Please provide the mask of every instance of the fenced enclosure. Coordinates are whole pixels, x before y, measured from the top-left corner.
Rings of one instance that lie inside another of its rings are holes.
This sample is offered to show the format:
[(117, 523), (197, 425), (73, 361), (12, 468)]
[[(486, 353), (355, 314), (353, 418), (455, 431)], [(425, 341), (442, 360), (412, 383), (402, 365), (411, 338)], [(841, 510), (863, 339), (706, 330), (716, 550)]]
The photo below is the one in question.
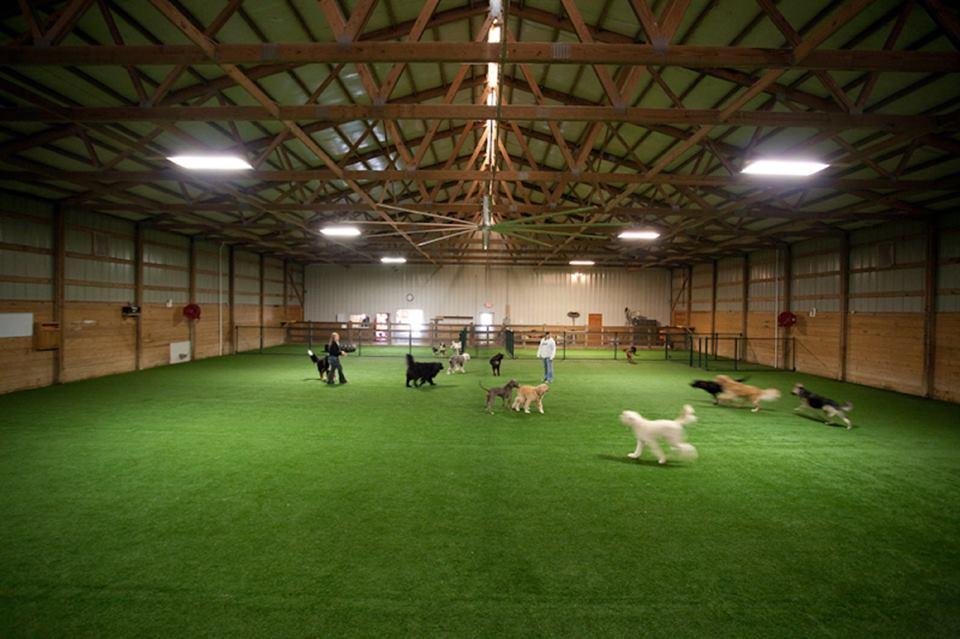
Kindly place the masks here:
[[(557, 342), (557, 359), (579, 359), (649, 361), (662, 359), (662, 352), (669, 339), (670, 331), (666, 329), (651, 330), (647, 327), (605, 327), (598, 331), (579, 327), (533, 326), (447, 326), (435, 324), (419, 327), (404, 324), (362, 325), (347, 323), (313, 322), (295, 322), (276, 326), (238, 325), (234, 327), (234, 344), (236, 353), (255, 353), (303, 355), (307, 349), (322, 350), (333, 332), (339, 333), (341, 345), (353, 347), (355, 357), (399, 357), (409, 353), (419, 359), (452, 356), (454, 343), (461, 343), (462, 350), (474, 357), (489, 357), (500, 352), (514, 359), (535, 359), (541, 338), (548, 330)], [(627, 355), (632, 346), (637, 350)]]

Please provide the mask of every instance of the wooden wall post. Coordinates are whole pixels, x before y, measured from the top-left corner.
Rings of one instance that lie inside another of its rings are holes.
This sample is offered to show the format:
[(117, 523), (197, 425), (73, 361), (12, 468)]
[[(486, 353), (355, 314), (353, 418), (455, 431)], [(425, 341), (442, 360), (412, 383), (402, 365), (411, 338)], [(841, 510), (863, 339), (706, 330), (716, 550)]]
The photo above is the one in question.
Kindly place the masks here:
[(686, 310), (687, 308), (686, 325), (688, 328), (692, 326), (692, 300), (693, 292), (692, 294), (693, 282), (693, 265), (687, 267), (687, 291)]
[(264, 280), (265, 276), (265, 259), (262, 253), (259, 256), (259, 303), (258, 307), (259, 329), (259, 347), (262, 352), (264, 345), (264, 292), (265, 284)]
[(748, 252), (743, 256), (742, 279), (741, 322), (741, 333), (744, 338), (747, 338), (748, 326), (749, 297), (750, 263)]
[(288, 259), (283, 259), (283, 273), (282, 277), (283, 281), (282, 291), (283, 299), (283, 303), (282, 307), (283, 311), (283, 321), (286, 322), (290, 321), (289, 315), (287, 298), (288, 294)]
[[(782, 248), (784, 256), (784, 264), (782, 273), (783, 281), (783, 310), (788, 311), (792, 310), (791, 298), (792, 290), (792, 251), (789, 244), (785, 244)], [(793, 356), (793, 352), (788, 350), (786, 346), (789, 341), (785, 339), (782, 354), (783, 360), (782, 365), (785, 369)], [(789, 326), (784, 329), (784, 338), (790, 338), (792, 330)], [(779, 308), (775, 314), (779, 315)]]
[(135, 277), (134, 304), (139, 307), (140, 311), (135, 318), (135, 366), (136, 370), (140, 370), (142, 366), (143, 334), (142, 326), (143, 300), (143, 234), (142, 223), (135, 223)]
[(53, 246), (55, 258), (54, 281), (53, 320), (59, 324), (59, 345), (56, 351), (53, 382), (58, 383), (63, 381), (65, 366), (65, 353), (67, 334), (65, 323), (65, 242), (66, 214), (60, 206), (56, 206), (54, 213), (54, 241)]
[(711, 335), (716, 334), (716, 312), (718, 273), (718, 260), (714, 259), (712, 262), (712, 274), (711, 297)]
[(937, 277), (939, 257), (938, 235), (936, 222), (933, 218), (927, 220), (926, 231), (925, 272), (924, 285), (923, 364), (923, 395), (930, 398), (934, 393), (935, 358), (936, 336)]
[[(189, 282), (188, 303), (193, 304), (197, 302), (197, 293), (196, 289), (197, 279), (197, 244), (194, 236), (191, 236), (189, 242)], [(190, 357), (191, 361), (196, 359), (196, 320), (188, 320), (190, 347)]]
[(847, 380), (847, 366), (849, 307), (849, 290), (850, 236), (848, 232), (844, 232), (841, 237), (839, 272), (839, 294), (840, 298), (839, 319), (839, 379), (843, 381)]
[(235, 320), (235, 267), (236, 263), (234, 245), (229, 246), (228, 289), (228, 297), (229, 307), (228, 314), (229, 328), (227, 335), (229, 336), (230, 344), (229, 352), (236, 353)]

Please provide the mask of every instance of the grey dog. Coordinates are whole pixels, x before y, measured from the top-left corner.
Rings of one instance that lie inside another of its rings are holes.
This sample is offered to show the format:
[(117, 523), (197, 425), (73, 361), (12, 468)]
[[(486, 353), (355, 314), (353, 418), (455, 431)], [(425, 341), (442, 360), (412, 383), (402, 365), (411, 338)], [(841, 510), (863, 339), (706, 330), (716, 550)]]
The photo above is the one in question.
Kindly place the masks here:
[(480, 386), (486, 393), (486, 409), (490, 414), (494, 414), (492, 408), (494, 400), (500, 396), (505, 407), (512, 398), (513, 390), (519, 386), (517, 380), (511, 379), (503, 387), (485, 388), (481, 382)]

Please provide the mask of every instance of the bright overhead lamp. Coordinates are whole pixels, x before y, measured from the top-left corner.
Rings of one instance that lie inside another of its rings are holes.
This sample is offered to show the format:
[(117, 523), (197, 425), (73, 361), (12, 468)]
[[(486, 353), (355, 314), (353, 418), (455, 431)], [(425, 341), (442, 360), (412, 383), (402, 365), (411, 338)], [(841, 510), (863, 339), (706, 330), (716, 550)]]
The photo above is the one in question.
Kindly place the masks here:
[(625, 230), (619, 233), (618, 238), (626, 240), (654, 240), (660, 237), (660, 233), (658, 231), (650, 230)]
[(402, 264), (407, 262), (406, 258), (402, 257), (391, 257), (383, 256), (380, 261), (385, 264)]
[(354, 237), (358, 236), (362, 233), (359, 228), (352, 226), (329, 226), (320, 230), (322, 234), (329, 237)]
[(591, 260), (572, 260), (568, 263), (572, 266), (591, 266), (595, 265), (595, 262)]
[(742, 173), (754, 175), (783, 176), (809, 176), (825, 169), (830, 165), (821, 162), (804, 160), (759, 159), (751, 161), (742, 169)]
[(249, 170), (253, 168), (247, 161), (240, 157), (223, 155), (179, 155), (169, 157), (168, 160), (184, 168), (194, 170)]

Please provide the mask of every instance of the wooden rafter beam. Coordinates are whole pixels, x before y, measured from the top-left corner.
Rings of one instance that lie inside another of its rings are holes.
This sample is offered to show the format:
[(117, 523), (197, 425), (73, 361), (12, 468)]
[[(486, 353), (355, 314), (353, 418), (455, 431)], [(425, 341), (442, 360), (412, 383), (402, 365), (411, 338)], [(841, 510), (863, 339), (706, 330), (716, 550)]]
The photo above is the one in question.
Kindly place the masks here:
[[(735, 175), (678, 175), (660, 172), (652, 175), (643, 173), (531, 170), (499, 170), (498, 179), (509, 182), (541, 182), (554, 183), (562, 181), (590, 184), (664, 184), (699, 187), (779, 188), (850, 191), (862, 189), (875, 189), (897, 191), (960, 191), (960, 178), (956, 175), (930, 180), (816, 177), (805, 178)], [(0, 180), (50, 180), (146, 183), (160, 181), (177, 181), (187, 179), (199, 183), (210, 181), (217, 183), (252, 180), (280, 182), (301, 182), (339, 180), (374, 181), (407, 180), (413, 179), (445, 181), (455, 180), (486, 181), (492, 179), (489, 171), (473, 169), (361, 170), (300, 169), (233, 172), (190, 172), (178, 170), (132, 171), (105, 170), (73, 171), (50, 169), (42, 172), (9, 170), (0, 171)], [(376, 203), (367, 201), (367, 205), (376, 209)]]
[[(469, 104), (388, 104), (384, 105), (312, 105), (162, 107), (119, 106), (115, 107), (59, 107), (51, 108), (17, 107), (0, 108), (0, 122), (192, 122), (263, 121), (297, 122), (319, 120), (331, 122), (347, 122), (363, 120), (433, 120), (438, 119), (483, 121), (497, 117), (498, 107)], [(729, 112), (713, 109), (665, 109), (633, 107), (542, 105), (504, 105), (499, 108), (501, 121), (549, 121), (623, 122), (641, 125), (713, 126), (724, 124), (733, 126), (798, 127), (832, 130), (875, 129), (896, 132), (915, 129), (956, 130), (960, 127), (960, 113), (954, 112), (944, 115), (917, 115), (752, 111)]]
[[(346, 63), (451, 63), (482, 64), (501, 61), (499, 44), (466, 42), (359, 42), (347, 43), (303, 43), (215, 44), (209, 53), (194, 45), (121, 45), (38, 47), (34, 46), (0, 46), (0, 64), (14, 66), (101, 65), (105, 66), (210, 64), (211, 59), (218, 64)], [(835, 50), (815, 50), (798, 59), (793, 49), (775, 49), (678, 45), (661, 51), (644, 44), (570, 43), (517, 42), (506, 45), (506, 63), (677, 66), (695, 69), (704, 68), (846, 70), (928, 73), (960, 73), (960, 53), (919, 51)]]

